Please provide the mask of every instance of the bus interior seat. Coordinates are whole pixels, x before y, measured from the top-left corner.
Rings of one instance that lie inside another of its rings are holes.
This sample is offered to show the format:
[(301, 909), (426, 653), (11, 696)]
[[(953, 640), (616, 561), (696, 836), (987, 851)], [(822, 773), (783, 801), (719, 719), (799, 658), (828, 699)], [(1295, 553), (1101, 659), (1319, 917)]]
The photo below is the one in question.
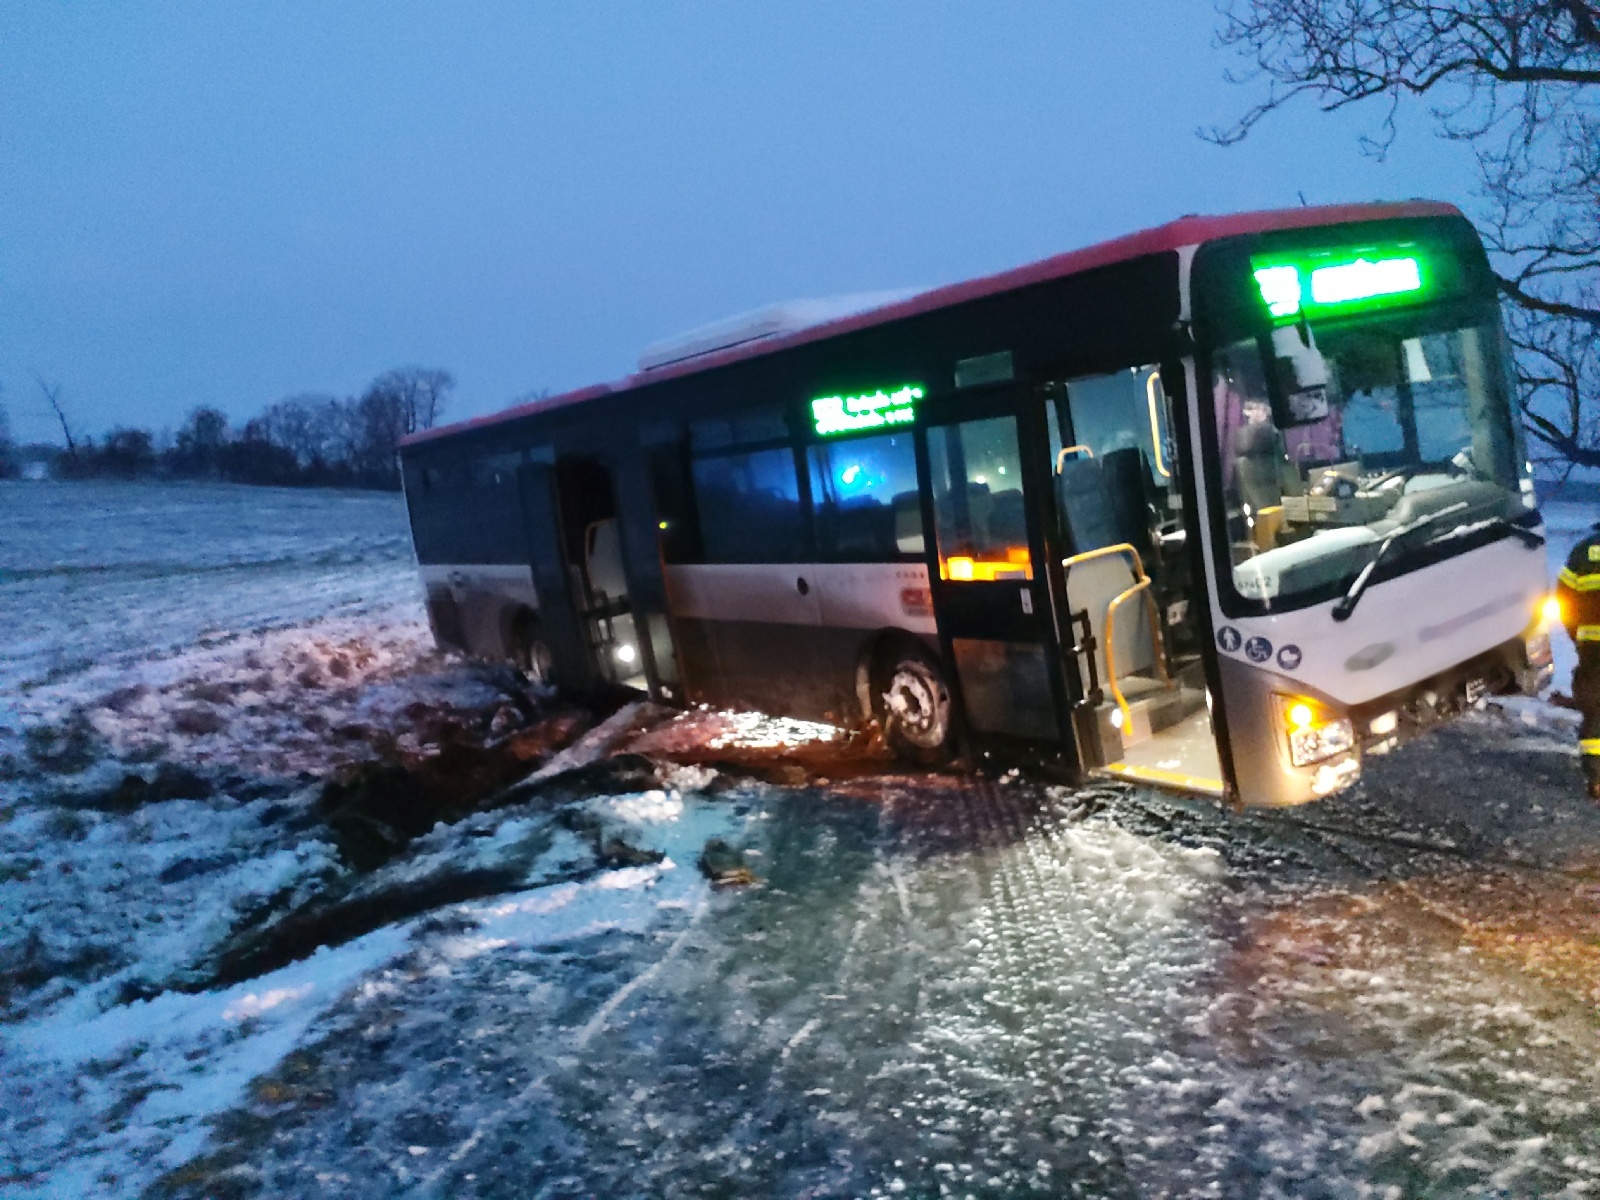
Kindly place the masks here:
[(1144, 560), (1148, 561), (1152, 551), (1151, 520), (1148, 489), (1149, 471), (1143, 451), (1137, 447), (1126, 447), (1108, 452), (1102, 460), (1102, 473), (1118, 534), (1118, 540), (1132, 545)]
[[(936, 505), (936, 524), (941, 533), (941, 554), (970, 553), (973, 547), (984, 545), (988, 535), (993, 498), (987, 485), (968, 481), (965, 487), (965, 521), (960, 520), (954, 492), (939, 496)], [(947, 548), (943, 543), (948, 532), (951, 545)]]
[[(1105, 623), (1111, 602), (1137, 581), (1131, 563), (1125, 555), (1111, 555), (1074, 564), (1067, 575), (1068, 604), (1073, 613), (1086, 612), (1095, 645), (1095, 670), (1102, 687), (1107, 688), (1110, 681), (1106, 659)], [(1115, 628), (1114, 660), (1119, 680), (1125, 682), (1132, 676), (1154, 673), (1156, 669), (1155, 648), (1151, 635), (1143, 596), (1132, 600), (1119, 608)]]
[(1064, 461), (1055, 481), (1059, 518), (1069, 533), (1074, 553), (1081, 553), (1113, 544), (1117, 541), (1117, 526), (1098, 460), (1088, 457), (1076, 457)]
[[(1115, 502), (1103, 468), (1104, 461), (1085, 456), (1063, 460), (1056, 480), (1057, 498), (1076, 553), (1082, 553), (1133, 540), (1127, 537), (1122, 513)], [(1072, 565), (1067, 577), (1068, 605), (1072, 612), (1087, 612), (1095, 644), (1096, 672), (1103, 687), (1108, 681), (1105, 653), (1104, 623), (1111, 601), (1137, 582), (1132, 563), (1125, 555), (1113, 555)], [(1127, 676), (1155, 668), (1154, 646), (1145, 619), (1128, 620), (1137, 608), (1124, 607), (1117, 625), (1114, 658), (1120, 675)]]
[(987, 527), (989, 545), (997, 550), (1001, 547), (1027, 547), (1029, 542), (1023, 493), (1018, 489), (995, 492), (990, 497)]
[[(1148, 570), (1152, 543), (1146, 461), (1139, 448), (1123, 448), (1096, 460), (1086, 456), (1062, 460), (1056, 482), (1057, 501), (1076, 554), (1126, 542), (1136, 548)], [(1188, 687), (1170, 688), (1163, 677), (1148, 607), (1156, 598), (1147, 592), (1118, 608), (1112, 648), (1118, 687), (1134, 710), (1132, 724), (1123, 730), (1123, 737), (1140, 739), (1161, 733), (1203, 706), (1204, 692)], [(1103, 705), (1112, 704), (1106, 649), (1106, 618), (1112, 602), (1138, 581), (1132, 560), (1127, 555), (1113, 555), (1076, 563), (1067, 574), (1068, 607), (1074, 613), (1086, 612), (1093, 641), (1096, 677), (1104, 693)]]

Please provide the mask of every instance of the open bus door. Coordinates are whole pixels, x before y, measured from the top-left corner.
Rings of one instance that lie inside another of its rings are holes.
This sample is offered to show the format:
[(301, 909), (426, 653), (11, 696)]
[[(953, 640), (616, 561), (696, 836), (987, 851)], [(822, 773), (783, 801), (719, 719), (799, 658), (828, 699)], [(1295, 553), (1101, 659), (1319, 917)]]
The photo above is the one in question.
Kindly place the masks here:
[(539, 603), (538, 628), (522, 635), (538, 643), (538, 650), (523, 655), (538, 674), (546, 661), (550, 680), (578, 692), (606, 682), (645, 690), (647, 684), (645, 632), (636, 627), (622, 541), (623, 534), (611, 472), (603, 463), (590, 459), (567, 459), (554, 463), (532, 463), (522, 466), (519, 480), (530, 543), (529, 552)]
[(525, 663), (533, 677), (581, 692), (595, 685), (596, 676), (568, 565), (568, 549), (563, 524), (563, 509), (557, 465), (553, 461), (524, 463), (518, 470), (518, 483), (528, 541), (528, 554), (538, 602), (537, 624), (517, 633)]
[(1193, 489), (1185, 486), (1183, 457), (1172, 434), (1173, 416), (1161, 369), (1152, 365), (1050, 382), (1040, 389), (1050, 429), (1051, 478), (1064, 551), (1052, 581), (1065, 659), (1077, 683), (1074, 722), (1083, 768), (1093, 773), (1220, 797), (1229, 791), (1213, 715), (1206, 660), (1211, 644), (1204, 630), (1208, 608), (1200, 566)]
[(929, 581), (947, 661), (951, 664), (970, 734), (1061, 741), (1066, 700), (1060, 671), (1051, 667), (1054, 644), (1047, 584), (1042, 570), (1043, 544), (1038, 518), (1029, 519), (1038, 486), (1029, 484), (1019, 440), (1019, 419), (1008, 401), (971, 420), (925, 427), (930, 538)]

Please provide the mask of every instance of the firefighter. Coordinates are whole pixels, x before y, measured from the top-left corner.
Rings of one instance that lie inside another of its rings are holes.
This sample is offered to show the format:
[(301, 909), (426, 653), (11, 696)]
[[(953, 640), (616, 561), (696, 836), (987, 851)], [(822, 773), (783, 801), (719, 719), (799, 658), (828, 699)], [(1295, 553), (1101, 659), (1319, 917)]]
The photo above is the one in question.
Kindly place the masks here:
[(1575, 548), (1558, 578), (1557, 594), (1562, 621), (1577, 647), (1578, 664), (1573, 677), (1572, 694), (1581, 715), (1579, 746), (1590, 798), (1600, 803), (1600, 522)]

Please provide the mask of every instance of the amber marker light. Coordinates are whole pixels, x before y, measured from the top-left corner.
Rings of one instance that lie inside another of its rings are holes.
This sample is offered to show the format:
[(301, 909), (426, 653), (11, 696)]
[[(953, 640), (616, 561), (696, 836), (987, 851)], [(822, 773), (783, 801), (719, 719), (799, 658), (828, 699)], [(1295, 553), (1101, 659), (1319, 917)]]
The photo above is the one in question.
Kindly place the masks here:
[(1562, 613), (1559, 597), (1550, 594), (1543, 602), (1540, 609), (1540, 615), (1546, 625), (1555, 625), (1561, 623)]
[(1354, 749), (1356, 742), (1353, 724), (1349, 718), (1334, 715), (1308, 699), (1290, 696), (1279, 696), (1292, 764), (1296, 767), (1306, 767), (1344, 754)]

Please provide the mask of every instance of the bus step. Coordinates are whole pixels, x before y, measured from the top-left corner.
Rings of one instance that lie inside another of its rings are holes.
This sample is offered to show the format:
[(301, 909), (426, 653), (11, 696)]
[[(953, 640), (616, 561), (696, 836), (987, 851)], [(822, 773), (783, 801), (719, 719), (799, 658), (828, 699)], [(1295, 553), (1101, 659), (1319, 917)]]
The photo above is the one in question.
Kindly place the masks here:
[[(1181, 722), (1204, 705), (1204, 692), (1198, 689), (1181, 687), (1146, 686), (1154, 682), (1138, 677), (1118, 681), (1128, 702), (1128, 714), (1118, 732), (1123, 746), (1134, 745)], [(1112, 715), (1119, 710), (1113, 700), (1102, 706), (1106, 710), (1105, 719), (1115, 725)]]

